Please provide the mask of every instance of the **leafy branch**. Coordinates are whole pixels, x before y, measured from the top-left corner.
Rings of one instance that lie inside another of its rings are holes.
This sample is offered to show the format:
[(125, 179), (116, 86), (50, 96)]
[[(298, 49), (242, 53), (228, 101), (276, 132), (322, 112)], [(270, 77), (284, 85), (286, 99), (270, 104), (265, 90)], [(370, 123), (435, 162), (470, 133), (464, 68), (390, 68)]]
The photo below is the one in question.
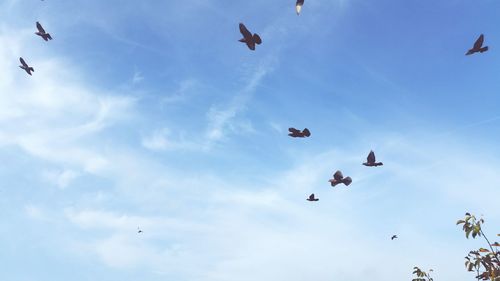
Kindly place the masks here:
[(417, 276), (418, 277), (411, 280), (414, 281), (434, 281), (432, 277), (430, 276), (430, 272), (433, 272), (432, 268), (431, 270), (430, 268), (429, 273), (423, 271), (419, 268), (418, 267), (414, 267), (414, 269), (413, 274)]
[(458, 220), (456, 224), (458, 225), (463, 224), (463, 229), (468, 239), (471, 233), (474, 239), (477, 237), (483, 237), (486, 241), (490, 249), (481, 248), (476, 251), (470, 251), (466, 258), (465, 266), (469, 272), (475, 271), (477, 275), (475, 279), (482, 280), (500, 281), (500, 252), (497, 247), (500, 247), (500, 243), (496, 242), (492, 244), (488, 238), (485, 235), (482, 229), (482, 224), (484, 224), (484, 219), (479, 219), (467, 212), (463, 220)]

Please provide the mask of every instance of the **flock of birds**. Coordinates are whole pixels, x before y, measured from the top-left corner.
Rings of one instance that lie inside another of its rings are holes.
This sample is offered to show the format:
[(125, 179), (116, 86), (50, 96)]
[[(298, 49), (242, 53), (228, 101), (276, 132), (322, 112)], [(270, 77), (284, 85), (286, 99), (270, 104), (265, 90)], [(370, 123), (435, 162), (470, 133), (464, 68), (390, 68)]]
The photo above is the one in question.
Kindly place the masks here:
[[(348, 187), (352, 182), (352, 178), (348, 176), (344, 177), (341, 171), (337, 170), (333, 175), (333, 178), (328, 181), (332, 185), (330, 186), (334, 187), (339, 184), (343, 184)], [(305, 128), (301, 131), (292, 127), (288, 129), (290, 133), (288, 135), (294, 138), (302, 138), (309, 137), (311, 134), (308, 128)], [(375, 152), (371, 150), (367, 157), (367, 161), (361, 164), (368, 167), (374, 167), (381, 166), (384, 164), (381, 162), (376, 162)], [(316, 195), (313, 193), (305, 200), (316, 202), (320, 200), (314, 196)]]
[[(244, 24), (240, 22), (239, 28), (243, 38), (238, 41), (244, 43), (245, 43), (250, 50), (254, 51), (257, 45), (262, 44), (262, 38), (256, 33), (250, 32)], [(329, 180), (332, 187), (334, 187), (339, 184), (343, 184), (348, 187), (352, 182), (352, 178), (348, 176), (344, 177), (341, 171), (337, 170), (333, 175), (333, 178)], [(475, 42), (472, 48), (467, 51), (465, 55), (471, 55), (475, 53), (482, 53), (488, 51), (489, 47), (487, 46), (483, 47), (484, 40), (484, 36), (482, 33)], [(292, 127), (288, 129), (290, 137), (297, 138), (311, 137), (311, 134), (308, 128), (304, 128), (302, 131)], [(383, 162), (376, 162), (375, 152), (370, 151), (367, 157), (367, 162), (361, 163), (368, 167), (373, 167), (382, 166)], [(299, 15), (304, 4), (304, 0), (296, 0), (296, 13)], [(312, 192), (306, 200), (312, 202), (316, 202), (320, 200)], [(391, 240), (398, 238), (397, 235), (392, 235)]]
[[(245, 43), (250, 50), (254, 51), (257, 45), (262, 44), (262, 38), (256, 33), (251, 33), (243, 23), (239, 23), (239, 30), (243, 37), (239, 42)], [(352, 182), (352, 178), (348, 176), (344, 177), (341, 171), (337, 170), (333, 175), (333, 178), (328, 181), (334, 187), (339, 184), (343, 184), (348, 187)], [(485, 45), (483, 48), (484, 36), (482, 33), (475, 42), (472, 48), (467, 51), (465, 55), (471, 55), (475, 53), (482, 53), (488, 51), (489, 47)], [(299, 130), (295, 128), (289, 128), (289, 136), (295, 138), (303, 138), (311, 136), (311, 132), (306, 128)], [(375, 153), (371, 150), (367, 157), (367, 161), (362, 164), (368, 167), (373, 167), (382, 166), (383, 162), (376, 162)], [(36, 22), (36, 27), (38, 31), (34, 33), (46, 41), (52, 40), (52, 36), (48, 33), (45, 30), (39, 22)], [(24, 70), (30, 75), (34, 72), (34, 68), (28, 65), (24, 59), (21, 56), (19, 59), (21, 63), (20, 68)], [(297, 0), (295, 6), (297, 15), (300, 15), (300, 13), (304, 4), (304, 0)], [(320, 198), (316, 198), (313, 192), (306, 200), (312, 202), (318, 202)], [(392, 235), (391, 240), (398, 238), (396, 235)], [(138, 227), (138, 233), (143, 233), (143, 231)]]
[[(47, 41), (52, 40), (52, 38), (50, 34), (46, 32), (42, 26), (39, 22), (36, 22), (36, 27), (38, 31), (34, 33), (39, 36), (44, 40)], [(34, 72), (34, 68), (28, 65), (22, 57), (19, 58), (19, 59), (21, 63), (21, 67), (20, 65), (19, 67), (24, 70), (30, 75), (32, 75), (32, 72)]]
[[(262, 38), (256, 33), (250, 32), (243, 23), (239, 23), (239, 28), (243, 38), (238, 41), (244, 43), (245, 43), (250, 50), (254, 51), (256, 46), (262, 44)], [(352, 178), (348, 176), (344, 177), (341, 171), (337, 170), (333, 175), (333, 178), (328, 181), (334, 187), (339, 184), (343, 184), (348, 187), (352, 182)], [(472, 48), (467, 51), (465, 55), (471, 55), (475, 53), (482, 53), (488, 51), (489, 47), (487, 46), (483, 47), (484, 40), (484, 36), (482, 33), (475, 42)], [(302, 131), (292, 127), (288, 129), (290, 137), (297, 138), (311, 137), (311, 134), (308, 128), (304, 128)], [(382, 166), (383, 162), (376, 162), (375, 152), (370, 151), (367, 157), (367, 162), (361, 163), (365, 166), (372, 167)], [(296, 13), (299, 15), (304, 4), (304, 0), (296, 0)], [(306, 200), (312, 202), (316, 202), (320, 200), (312, 192)], [(397, 235), (392, 235), (391, 240), (398, 238)]]

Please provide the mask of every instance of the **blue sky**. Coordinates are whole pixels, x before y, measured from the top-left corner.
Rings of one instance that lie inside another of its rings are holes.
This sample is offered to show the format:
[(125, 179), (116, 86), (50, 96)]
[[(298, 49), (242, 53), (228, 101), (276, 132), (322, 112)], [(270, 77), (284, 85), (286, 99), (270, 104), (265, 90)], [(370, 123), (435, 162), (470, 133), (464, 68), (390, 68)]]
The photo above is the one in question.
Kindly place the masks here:
[[(464, 270), (463, 258), (469, 250), (482, 246), (481, 241), (466, 240), (455, 221), (468, 211), (486, 217), (485, 231), (492, 237), (500, 231), (498, 138), (500, 121), (498, 89), (499, 54), (495, 47), (500, 38), (497, 1), (402, 1), (306, 0), (300, 17), (295, 14), (294, 1), (187, 0), (153, 1), (35, 1), (5, 0), (0, 3), (0, 241), (0, 279), (13, 281), (106, 280), (244, 281), (249, 280), (388, 280), (410, 280), (413, 266), (434, 269), (436, 280), (470, 280), (474, 277)], [(253, 52), (240, 42), (239, 21), (262, 37), (263, 43)], [(327, 181), (338, 168), (354, 180), (349, 187), (332, 188)], [(484, 54), (464, 55), (482, 32), (490, 50)], [(310, 128), (312, 136), (306, 139), (288, 138), (287, 127)], [(361, 165), (372, 148), (385, 166), (371, 169)], [(46, 43), (35, 34), (35, 22), (39, 20), (55, 40)], [(20, 55), (36, 70), (31, 78), (17, 66)], [(304, 200), (313, 191), (321, 201), (314, 203)], [(398, 234), (399, 239), (390, 242), (391, 235)], [(145, 233), (136, 234), (138, 225)]]

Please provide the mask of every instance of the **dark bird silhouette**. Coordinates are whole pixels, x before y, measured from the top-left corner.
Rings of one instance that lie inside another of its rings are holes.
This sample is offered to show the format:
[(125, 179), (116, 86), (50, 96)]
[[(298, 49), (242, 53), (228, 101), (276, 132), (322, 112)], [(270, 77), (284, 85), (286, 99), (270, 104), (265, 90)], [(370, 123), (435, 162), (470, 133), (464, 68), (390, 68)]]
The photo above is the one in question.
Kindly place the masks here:
[(300, 138), (309, 137), (311, 135), (309, 130), (306, 128), (305, 127), (303, 131), (298, 130), (294, 128), (290, 128), (288, 129), (290, 133), (288, 135), (295, 138), (296, 137), (302, 137)]
[(482, 33), (477, 40), (475, 42), (472, 49), (468, 50), (469, 51), (465, 54), (468, 55), (469, 55), (473, 54), (477, 52), (484, 53), (482, 52), (488, 51), (488, 46), (482, 47), (482, 46), (484, 42), (484, 36)]
[(143, 232), (138, 226), (137, 230), (138, 228), (138, 233), (142, 233)]
[(36, 22), (36, 26), (38, 30), (35, 34), (42, 37), (45, 41), (52, 40), (52, 38), (50, 34), (46, 32), (39, 22)]
[(393, 235), (391, 238), (391, 240), (393, 240), (399, 237), (396, 236), (398, 235)]
[(263, 42), (262, 41), (259, 35), (255, 33), (255, 34), (251, 35), (253, 34), (247, 29), (243, 23), (240, 23), (239, 26), (240, 31), (243, 36), (244, 37), (238, 41), (241, 42), (246, 43), (246, 44), (250, 50), (255, 50), (255, 46), (256, 44), (259, 45)]
[(370, 151), (370, 152), (367, 158), (367, 162), (363, 163), (363, 165), (370, 167), (382, 166), (384, 164), (381, 162), (376, 162), (376, 160), (375, 155), (373, 151)]
[(297, 15), (299, 15), (301, 11), (302, 7), (304, 3), (304, 0), (297, 0), (296, 3), (296, 11)]
[(28, 65), (21, 56), (20, 59), (20, 61), (22, 65), (18, 67), (20, 67), (20, 68), (25, 70), (29, 75), (33, 75), (30, 73), (35, 71), (34, 70), (33, 67), (28, 66)]
[(319, 201), (319, 200), (317, 197), (316, 199), (314, 193), (313, 193), (305, 200), (310, 201)]
[(333, 179), (328, 180), (331, 184), (331, 186), (335, 186), (341, 183), (346, 184), (344, 185), (348, 186), (352, 183), (352, 179), (349, 177), (344, 177), (341, 171), (336, 171), (334, 175), (333, 174)]

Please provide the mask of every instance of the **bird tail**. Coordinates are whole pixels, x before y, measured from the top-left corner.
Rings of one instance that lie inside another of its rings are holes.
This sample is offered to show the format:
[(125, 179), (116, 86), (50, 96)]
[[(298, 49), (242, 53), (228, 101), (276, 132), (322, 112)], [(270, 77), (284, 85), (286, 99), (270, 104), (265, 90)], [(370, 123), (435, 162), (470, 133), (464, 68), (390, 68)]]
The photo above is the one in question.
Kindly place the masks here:
[(302, 7), (302, 6), (303, 5), (299, 4), (297, 5), (296, 6), (296, 11), (297, 15), (299, 15), (301, 11)]
[(489, 47), (488, 49), (488, 46), (486, 46), (482, 48), (478, 51), (480, 51), (482, 53), (486, 51), (488, 51)]
[(307, 137), (309, 137), (311, 135), (309, 130), (306, 128), (303, 130), (303, 135)]

